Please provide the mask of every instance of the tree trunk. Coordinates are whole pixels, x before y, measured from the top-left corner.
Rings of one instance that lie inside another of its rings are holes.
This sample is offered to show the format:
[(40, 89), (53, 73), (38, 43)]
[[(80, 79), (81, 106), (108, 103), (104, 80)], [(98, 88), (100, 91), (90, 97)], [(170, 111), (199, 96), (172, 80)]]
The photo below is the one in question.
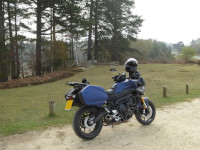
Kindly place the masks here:
[(7, 53), (5, 43), (5, 31), (4, 24), (5, 20), (4, 15), (4, 1), (2, 0), (0, 0), (0, 82), (6, 81), (8, 80), (7, 67), (7, 56), (6, 58)]
[(73, 26), (72, 24), (74, 17), (71, 13), (70, 18), (70, 25), (71, 37), (70, 41), (71, 45), (70, 52), (70, 64), (73, 64), (74, 60), (74, 39)]
[(54, 54), (55, 48), (56, 36), (55, 25), (56, 27), (55, 14), (55, 5), (53, 5), (51, 12), (52, 12), (51, 15), (51, 72), (55, 71), (54, 70)]
[(37, 2), (37, 32), (36, 47), (36, 73), (37, 77), (39, 75), (41, 75), (42, 68), (41, 59), (41, 26), (42, 26), (41, 22), (42, 10), (41, 5), (39, 1), (39, 0)]
[(16, 10), (17, 6), (15, 2), (15, 41), (16, 55), (17, 70), (17, 72), (16, 77), (19, 78), (20, 70), (19, 59), (18, 44), (18, 37), (17, 22), (17, 11)]
[(0, 0), (0, 38), (1, 44), (4, 44), (5, 46), (5, 32), (4, 29), (5, 31), (4, 26), (4, 20), (5, 22), (4, 17), (4, 13), (3, 4), (3, 0)]
[(50, 49), (51, 53), (51, 72), (53, 72), (53, 32), (52, 28), (53, 24), (52, 26), (53, 22), (52, 24), (53, 21), (51, 17), (51, 32), (50, 30), (51, 34), (51, 38), (50, 36), (51, 40), (51, 45)]
[(90, 9), (90, 16), (89, 20), (90, 22), (89, 27), (88, 42), (88, 60), (91, 60), (92, 58), (91, 52), (92, 38), (92, 21), (93, 15), (92, 17), (93, 10), (92, 12), (93, 8), (93, 0), (91, 0)]
[(117, 28), (118, 30), (117, 21), (117, 14), (114, 15), (114, 21), (115, 23), (113, 29), (112, 33), (113, 31), (113, 36), (111, 40), (111, 49), (110, 47), (111, 53), (111, 60), (113, 61), (117, 61), (118, 59), (118, 55), (117, 51), (118, 53), (117, 49), (119, 49), (117, 43), (118, 45), (117, 40), (117, 34), (118, 36)]
[(11, 14), (10, 9), (10, 0), (8, 0), (7, 3), (8, 15), (9, 29), (10, 43), (10, 49), (11, 53), (10, 51), (11, 57), (11, 72), (10, 73), (11, 79), (15, 78), (16, 76), (15, 61), (15, 57), (13, 56), (15, 56), (13, 44), (13, 40), (12, 29)]
[[(53, 20), (52, 24), (53, 30), (52, 29), (53, 35), (52, 39), (53, 38), (52, 52), (52, 64), (54, 64), (54, 56), (55, 48), (56, 36), (55, 25), (56, 27), (55, 14), (55, 5), (53, 5), (53, 15), (52, 13)], [(52, 66), (52, 72), (54, 70), (54, 66)]]
[(53, 28), (52, 30), (53, 26), (53, 13), (52, 15), (53, 11), (51, 11), (51, 72), (53, 72)]
[(53, 40), (55, 43), (56, 39), (56, 33), (55, 29), (56, 25), (55, 14), (55, 5), (53, 5)]
[(94, 54), (95, 60), (98, 60), (98, 0), (96, 0), (95, 3), (95, 32), (94, 30), (95, 34), (95, 47)]
[(71, 48), (72, 59), (74, 62), (74, 35), (72, 33), (71, 44), (72, 45)]
[(20, 55), (21, 53), (21, 71), (23, 79), (24, 79), (24, 66), (23, 61), (24, 63), (23, 58), (23, 51), (22, 49)]

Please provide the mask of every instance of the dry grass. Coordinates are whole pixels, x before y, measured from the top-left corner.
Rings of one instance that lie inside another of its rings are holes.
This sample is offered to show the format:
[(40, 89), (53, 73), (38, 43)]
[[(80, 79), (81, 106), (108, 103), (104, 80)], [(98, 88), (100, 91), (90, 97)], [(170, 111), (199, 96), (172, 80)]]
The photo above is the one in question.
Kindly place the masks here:
[(76, 68), (72, 68), (65, 71), (56, 71), (51, 73), (47, 73), (43, 75), (39, 76), (30, 77), (22, 79), (16, 79), (9, 81), (5, 82), (1, 82), (0, 85), (0, 89), (7, 89), (21, 87), (28, 86), (37, 85), (45, 83), (47, 83), (55, 81), (72, 76), (73, 75), (77, 72), (81, 72), (83, 70)]

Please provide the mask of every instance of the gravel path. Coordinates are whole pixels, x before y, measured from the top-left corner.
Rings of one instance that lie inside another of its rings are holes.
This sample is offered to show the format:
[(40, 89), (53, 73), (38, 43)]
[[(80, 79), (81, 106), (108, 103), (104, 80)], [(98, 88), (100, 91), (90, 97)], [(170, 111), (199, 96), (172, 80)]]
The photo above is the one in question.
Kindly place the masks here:
[(177, 104), (157, 109), (157, 114), (155, 119), (153, 123), (148, 126), (144, 126), (138, 123), (134, 117), (132, 119), (129, 123), (123, 124), (118, 125), (113, 128), (108, 127), (104, 127), (99, 135), (94, 139), (89, 141), (85, 141), (77, 137), (74, 133), (71, 126), (65, 126), (61, 128), (50, 128), (44, 131), (40, 132), (39, 131), (26, 133), (21, 135), (14, 135), (6, 137), (0, 138), (0, 150), (30, 150), (34, 149), (43, 150), (86, 150), (84, 149), (91, 150), (114, 150), (118, 149), (131, 150), (135, 149), (138, 150), (179, 150), (183, 150), (187, 149), (190, 150), (195, 149), (200, 150), (200, 99), (195, 99), (194, 101), (188, 102), (177, 103)]

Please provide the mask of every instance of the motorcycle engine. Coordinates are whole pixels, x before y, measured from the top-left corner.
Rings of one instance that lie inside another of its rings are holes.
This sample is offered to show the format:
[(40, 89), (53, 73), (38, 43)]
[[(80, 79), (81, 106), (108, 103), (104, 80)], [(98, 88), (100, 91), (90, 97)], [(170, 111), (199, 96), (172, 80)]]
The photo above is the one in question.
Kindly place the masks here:
[(128, 111), (128, 106), (125, 104), (120, 104), (118, 107), (118, 112), (121, 114), (126, 114)]
[(132, 117), (133, 113), (134, 113), (129, 104), (130, 103), (122, 103), (118, 105), (117, 109), (119, 113), (120, 119), (121, 117), (123, 121), (126, 120), (127, 120)]
[(134, 113), (133, 109), (132, 108), (133, 104), (132, 106), (132, 99), (127, 100), (127, 99), (120, 101), (120, 103), (114, 103), (112, 109), (110, 109), (110, 111), (111, 113), (106, 115), (104, 119), (105, 123), (110, 124), (117, 124), (127, 120), (131, 118)]

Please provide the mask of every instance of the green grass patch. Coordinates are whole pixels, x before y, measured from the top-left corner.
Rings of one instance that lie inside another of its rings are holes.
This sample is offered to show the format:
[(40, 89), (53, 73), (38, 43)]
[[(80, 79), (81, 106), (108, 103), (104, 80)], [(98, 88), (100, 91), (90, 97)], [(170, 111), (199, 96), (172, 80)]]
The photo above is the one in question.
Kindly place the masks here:
[[(76, 82), (81, 80), (83, 77), (87, 78), (90, 84), (102, 86), (106, 89), (109, 89), (112, 85), (114, 83), (111, 77), (115, 75), (119, 72), (123, 72), (124, 70), (123, 66), (116, 66), (117, 72), (113, 72), (115, 73), (109, 71), (110, 66), (102, 66), (88, 69), (84, 72), (79, 73), (71, 77), (54, 82), (40, 85), (11, 89), (4, 90), (0, 90), (0, 134), (5, 135), (9, 135), (17, 133), (23, 133), (27, 131), (44, 129), (50, 126), (61, 126), (67, 124), (71, 124), (73, 116), (77, 108), (73, 108), (69, 111), (64, 111), (65, 104), (64, 94), (71, 88), (65, 85), (66, 81), (72, 81)], [(194, 65), (164, 64), (139, 64), (139, 70), (141, 74), (146, 80), (146, 95), (155, 103), (156, 107), (160, 107), (166, 105), (174, 103), (192, 99), (193, 98), (200, 97), (200, 68), (198, 65)], [(49, 116), (48, 111), (49, 105), (49, 100), (55, 100), (55, 110), (56, 114), (52, 116)], [(163, 86), (167, 86), (167, 97), (163, 99), (162, 94)], [(190, 86), (190, 94), (185, 94), (185, 85), (187, 82)]]

